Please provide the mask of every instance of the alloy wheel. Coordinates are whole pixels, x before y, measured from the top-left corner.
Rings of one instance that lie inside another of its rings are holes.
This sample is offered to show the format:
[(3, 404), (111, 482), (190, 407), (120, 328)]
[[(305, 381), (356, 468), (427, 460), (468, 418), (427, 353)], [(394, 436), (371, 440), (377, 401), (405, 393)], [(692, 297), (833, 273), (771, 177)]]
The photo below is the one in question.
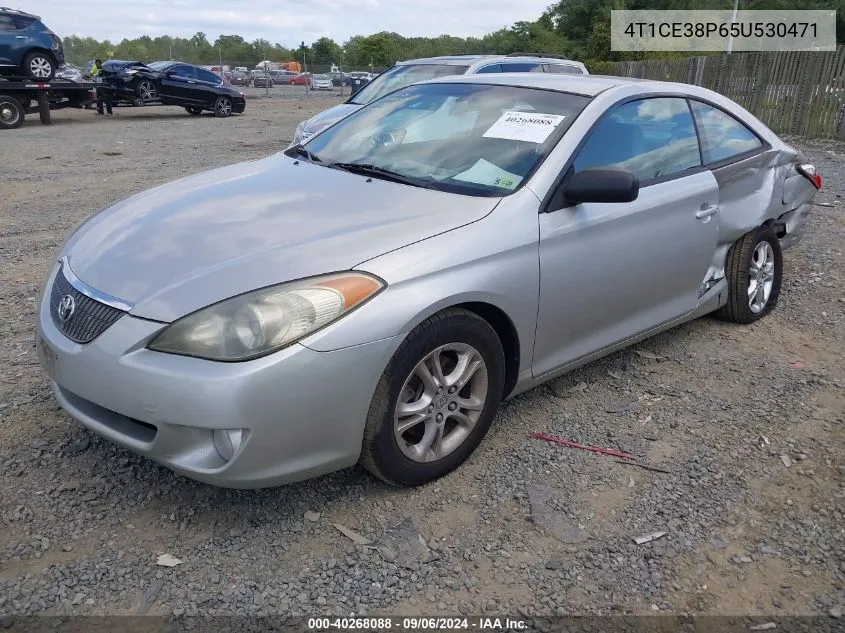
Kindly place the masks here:
[(156, 99), (157, 93), (155, 86), (149, 81), (142, 81), (138, 87), (138, 93), (141, 99), (145, 101), (150, 101)]
[(31, 59), (29, 65), (30, 71), (33, 77), (38, 78), (45, 79), (50, 77), (53, 71), (52, 63), (47, 59), (40, 56), (36, 56)]
[(456, 450), (469, 436), (484, 408), (488, 394), (488, 372), (484, 359), (474, 347), (463, 343), (453, 343), (438, 347), (417, 364), (405, 381), (394, 412), (394, 436), (401, 451), (409, 460), (425, 463), (439, 460)]
[(748, 297), (748, 305), (752, 313), (757, 314), (763, 311), (767, 304), (771, 295), (775, 274), (775, 257), (773, 247), (766, 241), (761, 241), (756, 246), (753, 253), (749, 270)]
[(228, 116), (232, 113), (232, 104), (230, 100), (225, 97), (221, 97), (217, 102), (216, 108), (218, 115), (223, 117)]

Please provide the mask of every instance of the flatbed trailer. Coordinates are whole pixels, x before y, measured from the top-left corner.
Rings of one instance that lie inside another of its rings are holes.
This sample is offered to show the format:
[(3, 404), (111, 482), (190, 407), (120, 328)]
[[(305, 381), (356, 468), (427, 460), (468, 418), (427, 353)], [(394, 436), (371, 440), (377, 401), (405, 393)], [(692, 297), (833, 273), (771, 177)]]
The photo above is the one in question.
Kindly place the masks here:
[(84, 108), (96, 100), (96, 84), (87, 82), (77, 82), (55, 79), (47, 84), (30, 80), (16, 81), (0, 81), (0, 129), (14, 129), (23, 124), (26, 115), (38, 112), (41, 123), (45, 125), (51, 125), (51, 111), (68, 107)]

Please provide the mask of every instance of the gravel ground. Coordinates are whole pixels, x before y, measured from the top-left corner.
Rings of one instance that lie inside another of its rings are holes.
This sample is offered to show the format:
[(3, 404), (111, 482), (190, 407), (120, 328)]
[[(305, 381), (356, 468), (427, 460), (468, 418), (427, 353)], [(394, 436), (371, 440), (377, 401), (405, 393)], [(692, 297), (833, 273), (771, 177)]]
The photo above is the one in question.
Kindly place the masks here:
[[(3, 135), (0, 156), (4, 176), (0, 208), (0, 614), (459, 614), (701, 614), (841, 616), (845, 601), (845, 463), (842, 449), (845, 408), (845, 145), (796, 142), (822, 171), (825, 183), (804, 241), (785, 255), (785, 280), (778, 310), (754, 326), (735, 326), (706, 317), (637, 346), (590, 365), (505, 404), (485, 442), (467, 464), (443, 480), (415, 490), (392, 490), (356, 468), (300, 484), (259, 491), (223, 490), (195, 483), (88, 433), (59, 409), (37, 364), (32, 342), (35, 301), (50, 261), (71, 228), (95, 210), (135, 192), (199, 170), (267, 155), (285, 145), (298, 121), (340, 100), (277, 89), (275, 99), (250, 98), (245, 115), (226, 120), (189, 116), (177, 108), (120, 108), (116, 117), (103, 120), (86, 111), (58, 111), (52, 128), (33, 123)], [(629, 451), (668, 474), (616, 463), (614, 459), (531, 439), (531, 432), (557, 434), (585, 443)], [(155, 565), (160, 554), (171, 554), (183, 562), (172, 568)], [(664, 537), (638, 546), (632, 537), (663, 530)], [(373, 543), (359, 545), (333, 525), (339, 524)]]

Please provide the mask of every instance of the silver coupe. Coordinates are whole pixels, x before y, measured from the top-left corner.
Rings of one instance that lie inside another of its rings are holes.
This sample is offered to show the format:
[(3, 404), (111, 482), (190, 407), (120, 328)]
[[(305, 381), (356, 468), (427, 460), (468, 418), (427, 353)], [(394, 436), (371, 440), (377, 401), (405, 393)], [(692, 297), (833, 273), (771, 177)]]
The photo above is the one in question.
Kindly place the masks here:
[(774, 310), (781, 289), (783, 249), (798, 240), (822, 178), (814, 167), (751, 114), (722, 95), (695, 86), (607, 77), (519, 73), (448, 77), (401, 88), (352, 114), (301, 144), (269, 157), (201, 173), (132, 196), (87, 219), (70, 235), (46, 281), (37, 320), (36, 346), (57, 398), (72, 417), (94, 432), (196, 480), (229, 487), (264, 487), (311, 477), (359, 463), (389, 483), (410, 486), (432, 481), (458, 467), (480, 445), (502, 401), (582, 364), (709, 312), (738, 323), (751, 323)]

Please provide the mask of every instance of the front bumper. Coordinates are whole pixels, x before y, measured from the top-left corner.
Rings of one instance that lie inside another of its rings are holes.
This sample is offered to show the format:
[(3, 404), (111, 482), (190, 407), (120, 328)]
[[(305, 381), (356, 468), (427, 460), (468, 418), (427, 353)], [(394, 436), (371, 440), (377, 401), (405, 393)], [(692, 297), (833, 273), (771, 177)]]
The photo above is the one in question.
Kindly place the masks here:
[(243, 98), (239, 100), (233, 100), (233, 105), (232, 112), (238, 114), (243, 113), (245, 110), (246, 102)]
[[(91, 431), (190, 478), (223, 487), (260, 488), (300, 480), (354, 465), (359, 457), (364, 425), (376, 383), (401, 340), (397, 337), (329, 352), (317, 352), (299, 343), (261, 359), (240, 363), (222, 363), (149, 351), (145, 344), (166, 325), (125, 315), (91, 342), (82, 346), (65, 337), (52, 322), (49, 291), (42, 295), (36, 329), (40, 360), (52, 380), (53, 391), (64, 409)], [(243, 429), (242, 442), (228, 462), (214, 447), (213, 429)], [(51, 289), (56, 271), (52, 273), (45, 288)]]

